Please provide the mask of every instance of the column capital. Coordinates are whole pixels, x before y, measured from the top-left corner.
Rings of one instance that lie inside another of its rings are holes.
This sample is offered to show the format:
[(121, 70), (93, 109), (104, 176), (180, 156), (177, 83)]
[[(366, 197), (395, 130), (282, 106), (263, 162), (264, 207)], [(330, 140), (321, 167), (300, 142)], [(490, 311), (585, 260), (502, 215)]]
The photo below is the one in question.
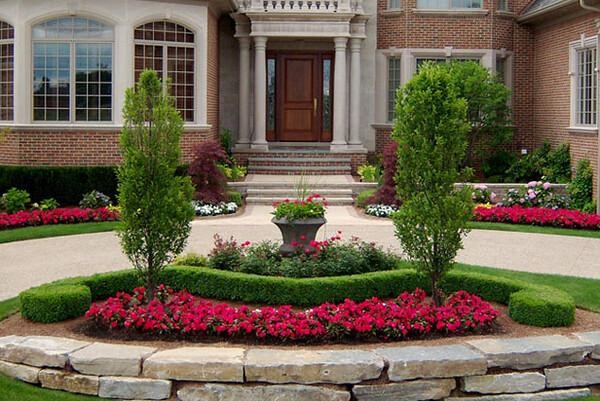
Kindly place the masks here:
[(241, 48), (249, 48), (251, 42), (251, 38), (247, 36), (242, 36), (237, 38), (239, 42)]
[(254, 40), (255, 49), (265, 50), (268, 40), (269, 39), (265, 36), (256, 36), (255, 35)]
[(351, 52), (355, 53), (356, 52), (360, 52), (362, 44), (363, 39), (361, 38), (351, 38), (350, 41), (350, 46)]
[(339, 51), (340, 50), (345, 50), (347, 46), (348, 40), (348, 38), (344, 37), (335, 37), (334, 39), (335, 49)]

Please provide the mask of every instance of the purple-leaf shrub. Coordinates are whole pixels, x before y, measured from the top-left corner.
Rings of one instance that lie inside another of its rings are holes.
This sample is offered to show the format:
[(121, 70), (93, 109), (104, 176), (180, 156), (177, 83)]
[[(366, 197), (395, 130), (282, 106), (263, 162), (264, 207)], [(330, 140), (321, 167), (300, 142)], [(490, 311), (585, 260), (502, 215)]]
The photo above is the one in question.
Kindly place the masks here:
[(217, 163), (227, 161), (227, 155), (221, 146), (215, 141), (207, 141), (197, 145), (194, 149), (194, 158), (189, 167), (189, 174), (195, 187), (194, 199), (206, 203), (214, 204), (225, 201), (227, 197), (226, 192), (227, 179), (221, 170), (217, 167)]
[(378, 189), (376, 193), (367, 200), (367, 204), (381, 204), (393, 206), (400, 206), (401, 202), (398, 198), (396, 192), (396, 184), (394, 178), (396, 174), (397, 164), (397, 150), (398, 146), (397, 142), (394, 141), (386, 146), (383, 153), (383, 183)]

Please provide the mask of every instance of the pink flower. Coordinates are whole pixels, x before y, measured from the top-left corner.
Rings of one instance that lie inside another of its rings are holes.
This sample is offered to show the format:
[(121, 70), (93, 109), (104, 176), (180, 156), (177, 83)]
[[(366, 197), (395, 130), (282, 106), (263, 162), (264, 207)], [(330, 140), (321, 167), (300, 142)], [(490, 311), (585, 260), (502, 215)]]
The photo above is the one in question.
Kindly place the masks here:
[(551, 184), (549, 182), (545, 182), (543, 185), (544, 190), (549, 190), (551, 188)]
[(536, 187), (538, 184), (538, 182), (536, 181), (531, 181), (526, 185), (531, 188), (532, 187)]

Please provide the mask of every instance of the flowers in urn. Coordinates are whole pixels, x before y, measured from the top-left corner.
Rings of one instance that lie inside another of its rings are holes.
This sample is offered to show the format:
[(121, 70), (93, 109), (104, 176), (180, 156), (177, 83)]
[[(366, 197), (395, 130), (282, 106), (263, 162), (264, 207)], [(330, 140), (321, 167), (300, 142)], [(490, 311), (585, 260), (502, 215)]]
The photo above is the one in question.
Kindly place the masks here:
[(328, 203), (326, 199), (317, 194), (312, 194), (304, 200), (293, 200), (287, 199), (282, 202), (277, 202), (273, 204), (275, 209), (272, 213), (277, 220), (286, 220), (290, 223), (301, 220), (320, 218), (324, 218)]

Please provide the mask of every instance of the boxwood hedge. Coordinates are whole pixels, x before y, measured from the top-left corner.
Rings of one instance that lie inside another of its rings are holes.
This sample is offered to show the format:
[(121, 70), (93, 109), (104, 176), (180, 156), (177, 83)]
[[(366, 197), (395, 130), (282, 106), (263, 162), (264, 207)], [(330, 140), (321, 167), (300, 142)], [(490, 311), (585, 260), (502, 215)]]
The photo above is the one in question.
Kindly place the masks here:
[[(405, 291), (411, 291), (418, 287), (429, 290), (428, 281), (413, 270), (405, 268), (394, 270), (347, 276), (300, 279), (262, 276), (198, 267), (177, 266), (165, 269), (162, 273), (161, 282), (178, 290), (186, 289), (193, 294), (208, 298), (259, 304), (290, 304), (298, 306), (311, 306), (327, 302), (341, 302), (345, 299), (362, 300), (372, 297), (391, 298)], [(477, 273), (450, 272), (441, 285), (447, 293), (463, 290), (479, 295), (487, 300), (509, 305), (509, 317), (520, 323), (544, 327), (567, 326), (573, 323), (575, 315), (575, 302), (568, 294), (555, 288), (533, 285), (526, 282)], [(130, 291), (140, 284), (134, 270), (121, 271), (59, 281), (21, 292), (22, 315), (30, 320), (47, 323), (63, 320), (83, 314), (93, 301), (105, 299), (119, 291)], [(84, 288), (88, 289), (89, 297), (83, 296)]]

